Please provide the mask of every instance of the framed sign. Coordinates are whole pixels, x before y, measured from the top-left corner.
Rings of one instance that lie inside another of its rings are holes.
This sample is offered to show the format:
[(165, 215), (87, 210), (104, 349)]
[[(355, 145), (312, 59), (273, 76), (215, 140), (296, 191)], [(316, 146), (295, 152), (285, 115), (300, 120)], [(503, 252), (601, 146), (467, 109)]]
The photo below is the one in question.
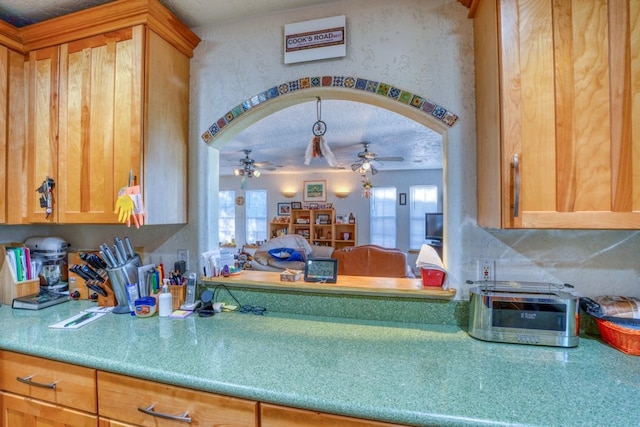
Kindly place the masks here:
[(326, 201), (326, 180), (320, 180), (318, 181), (304, 181), (303, 194), (303, 200), (307, 202), (322, 202)]

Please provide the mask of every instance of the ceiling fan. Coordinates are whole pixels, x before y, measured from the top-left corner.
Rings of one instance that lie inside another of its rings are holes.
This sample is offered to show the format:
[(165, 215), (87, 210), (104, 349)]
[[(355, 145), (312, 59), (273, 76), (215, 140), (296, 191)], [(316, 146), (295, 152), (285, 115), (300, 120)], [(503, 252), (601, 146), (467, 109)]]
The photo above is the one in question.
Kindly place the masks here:
[(379, 172), (372, 162), (377, 161), (404, 161), (404, 157), (378, 157), (375, 152), (369, 151), (370, 142), (364, 142), (360, 143), (364, 146), (364, 150), (358, 153), (358, 160), (351, 165), (351, 169), (365, 175), (366, 171), (370, 171), (373, 176)]
[(248, 156), (252, 150), (250, 149), (244, 149), (245, 157), (240, 160), (239, 167), (234, 170), (234, 176), (242, 176), (241, 186), (242, 190), (246, 188), (246, 178), (255, 178), (259, 177), (262, 173), (257, 169), (260, 168), (272, 171), (277, 169), (270, 161), (258, 162)]

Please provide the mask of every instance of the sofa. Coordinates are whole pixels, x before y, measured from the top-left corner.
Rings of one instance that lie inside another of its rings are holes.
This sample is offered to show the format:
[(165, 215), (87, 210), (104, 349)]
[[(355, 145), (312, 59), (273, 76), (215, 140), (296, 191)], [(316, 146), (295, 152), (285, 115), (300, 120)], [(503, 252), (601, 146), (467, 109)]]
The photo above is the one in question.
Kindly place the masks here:
[[(312, 245), (302, 236), (292, 234), (277, 237), (269, 240), (257, 249), (253, 255), (251, 263), (252, 268), (256, 270), (279, 272), (288, 268), (296, 270), (304, 270), (305, 265), (304, 261), (308, 258), (330, 258), (335, 248), (328, 246), (322, 246)], [(290, 261), (274, 257), (268, 252), (271, 250), (276, 250), (286, 248), (293, 249), (302, 256), (302, 260), (298, 261)]]
[(338, 260), (338, 275), (403, 278), (401, 277), (415, 277), (411, 268), (407, 262), (407, 254), (401, 250), (382, 247), (377, 245), (360, 245), (362, 246), (340, 248), (332, 252), (331, 257)]

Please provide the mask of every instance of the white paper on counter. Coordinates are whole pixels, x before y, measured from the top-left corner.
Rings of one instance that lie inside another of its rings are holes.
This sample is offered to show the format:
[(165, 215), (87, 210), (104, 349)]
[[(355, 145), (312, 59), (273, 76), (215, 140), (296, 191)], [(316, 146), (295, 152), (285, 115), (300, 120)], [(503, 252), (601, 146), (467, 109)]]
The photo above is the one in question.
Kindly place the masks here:
[[(108, 314), (111, 311), (104, 311), (106, 310), (98, 311), (94, 308), (79, 313), (64, 320), (48, 326), (50, 328), (55, 329), (76, 330), (86, 325), (95, 321)], [(66, 326), (71, 322), (81, 317), (87, 313), (91, 313), (94, 315), (81, 322)]]

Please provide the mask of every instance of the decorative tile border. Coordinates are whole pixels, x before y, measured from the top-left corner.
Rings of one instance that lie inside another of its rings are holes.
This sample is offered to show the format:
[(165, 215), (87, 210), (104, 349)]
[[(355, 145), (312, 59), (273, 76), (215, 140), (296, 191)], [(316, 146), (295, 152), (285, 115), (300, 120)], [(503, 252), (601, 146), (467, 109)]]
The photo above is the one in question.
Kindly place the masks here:
[(456, 123), (458, 116), (442, 107), (418, 95), (408, 92), (389, 84), (355, 77), (331, 76), (317, 76), (315, 77), (305, 77), (275, 86), (244, 101), (221, 117), (202, 134), (202, 138), (206, 143), (210, 143), (220, 131), (235, 119), (254, 108), (282, 95), (310, 88), (327, 87), (337, 87), (370, 92), (380, 96), (385, 96), (398, 102), (412, 106), (423, 112), (436, 118), (451, 128)]

